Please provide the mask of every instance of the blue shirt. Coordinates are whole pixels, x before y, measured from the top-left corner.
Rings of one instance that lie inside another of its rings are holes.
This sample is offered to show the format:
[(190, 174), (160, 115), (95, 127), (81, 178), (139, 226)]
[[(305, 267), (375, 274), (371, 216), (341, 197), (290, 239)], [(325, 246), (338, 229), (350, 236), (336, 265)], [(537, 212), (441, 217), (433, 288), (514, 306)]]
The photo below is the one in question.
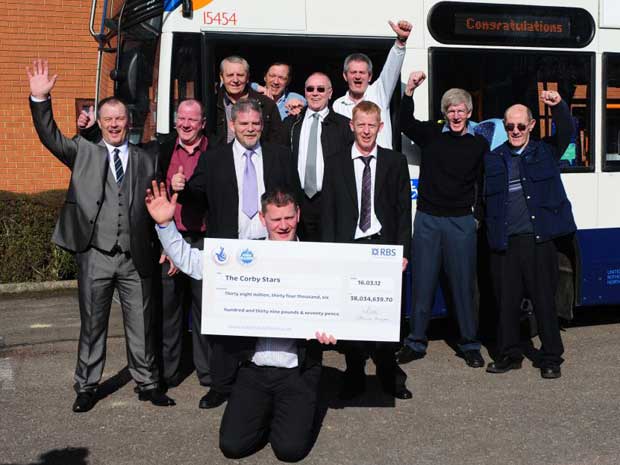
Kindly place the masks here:
[[(302, 101), (304, 106), (306, 106), (307, 102), (303, 95), (293, 92), (289, 92), (286, 88), (284, 92), (281, 96), (276, 103), (276, 105), (279, 111), (281, 119), (284, 120), (288, 115), (288, 111), (285, 106), (288, 101), (292, 99), (298, 99)], [(251, 83), (251, 88), (256, 91), (259, 86), (259, 83)]]

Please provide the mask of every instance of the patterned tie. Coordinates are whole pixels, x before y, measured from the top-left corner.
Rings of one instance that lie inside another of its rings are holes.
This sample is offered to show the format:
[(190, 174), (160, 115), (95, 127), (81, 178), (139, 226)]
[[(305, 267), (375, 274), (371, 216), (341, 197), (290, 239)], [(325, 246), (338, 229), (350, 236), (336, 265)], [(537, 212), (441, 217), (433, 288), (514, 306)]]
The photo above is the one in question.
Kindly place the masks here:
[(121, 160), (119, 155), (120, 151), (117, 147), (113, 151), (114, 158), (114, 162), (116, 177), (117, 185), (120, 186), (123, 180), (124, 176), (124, 172)]
[(314, 113), (311, 117), (312, 121), (309, 134), (308, 145), (306, 156), (306, 161), (304, 183), (304, 192), (310, 199), (317, 193), (318, 189), (316, 172), (318, 133), (318, 129), (319, 117), (318, 113)]
[(245, 157), (245, 164), (243, 180), (242, 205), (242, 212), (250, 218), (254, 217), (258, 211), (258, 191), (256, 170), (251, 156), (256, 152), (249, 150), (242, 155)]
[(363, 156), (358, 158), (365, 164), (362, 177), (361, 202), (359, 220), (359, 226), (362, 231), (365, 232), (370, 228), (371, 222), (371, 187), (372, 181), (370, 163), (373, 157), (374, 156), (369, 156), (365, 157)]

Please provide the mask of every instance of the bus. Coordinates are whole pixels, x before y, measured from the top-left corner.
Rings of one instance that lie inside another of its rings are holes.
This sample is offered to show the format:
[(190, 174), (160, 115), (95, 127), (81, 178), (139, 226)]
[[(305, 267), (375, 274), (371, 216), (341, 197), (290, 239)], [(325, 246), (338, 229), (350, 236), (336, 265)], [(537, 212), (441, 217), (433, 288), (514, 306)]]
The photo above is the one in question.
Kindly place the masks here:
[[(362, 51), (372, 57), (377, 77), (395, 38), (386, 21), (404, 19), (414, 24), (401, 74), (401, 88), (395, 90), (391, 106), (394, 147), (406, 154), (410, 167), (413, 209), (416, 204), (419, 153), (414, 143), (400, 133), (397, 115), (402, 91), (411, 70), (423, 70), (429, 78), (415, 94), (417, 119), (441, 119), (440, 97), (447, 88), (458, 87), (468, 90), (474, 98), (473, 121), (484, 121), (501, 117), (508, 106), (519, 101), (532, 109), (537, 122), (534, 136), (547, 137), (555, 131), (549, 110), (537, 100), (541, 90), (558, 90), (569, 105), (577, 130), (561, 161), (562, 178), (572, 205), (578, 229), (575, 236), (559, 242), (561, 281), (557, 297), (559, 315), (570, 320), (575, 307), (620, 304), (620, 72), (620, 7), (615, 0), (519, 0), (503, 1), (383, 0), (380, 4), (366, 0), (186, 0), (103, 2), (92, 1), (91, 32), (99, 44), (99, 77), (105, 64), (113, 61), (114, 92), (129, 103), (132, 123), (131, 141), (145, 141), (171, 133), (177, 101), (190, 96), (202, 100), (207, 108), (207, 127), (214, 125), (219, 60), (231, 54), (241, 55), (249, 60), (253, 80), (260, 82), (268, 65), (276, 60), (292, 64), (291, 90), (301, 92), (306, 75), (321, 70), (330, 76), (334, 85), (334, 99), (347, 91), (342, 76), (342, 61), (349, 52)], [(434, 310), (437, 316), (446, 310), (440, 292)], [(100, 81), (98, 77), (96, 95), (98, 100)]]

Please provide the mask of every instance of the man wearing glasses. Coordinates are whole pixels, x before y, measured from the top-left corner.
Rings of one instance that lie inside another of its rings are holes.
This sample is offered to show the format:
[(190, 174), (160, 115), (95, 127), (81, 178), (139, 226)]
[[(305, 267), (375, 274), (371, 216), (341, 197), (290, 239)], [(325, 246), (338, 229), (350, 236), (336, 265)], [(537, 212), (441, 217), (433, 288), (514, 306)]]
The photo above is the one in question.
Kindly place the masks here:
[(308, 106), (298, 116), (289, 116), (285, 121), (285, 125), (288, 129), (288, 141), (291, 147), (293, 158), (292, 163), (296, 166), (303, 193), (301, 204), (302, 215), (298, 234), (303, 241), (321, 241), (320, 229), (321, 197), (325, 161), (336, 154), (340, 153), (353, 142), (353, 136), (349, 126), (349, 119), (329, 109), (328, 104), (332, 94), (332, 85), (328, 76), (322, 73), (313, 73), (307, 79), (305, 85), (305, 96)]
[(542, 141), (530, 140), (530, 135), (536, 123), (529, 108), (519, 104), (506, 109), (504, 123), (509, 140), (485, 156), (485, 191), (487, 236), (491, 250), (490, 265), (499, 312), (499, 324), (498, 333), (499, 357), (487, 367), (486, 372), (497, 374), (521, 368), (523, 357), (519, 336), (520, 306), (525, 294), (532, 300), (541, 342), (540, 357), (535, 363), (544, 379), (560, 378), (563, 348), (555, 306), (555, 294), (558, 283), (558, 262), (555, 238), (573, 233), (576, 229), (571, 207), (561, 180), (558, 162), (569, 143), (574, 128), (568, 106), (556, 91), (543, 91), (540, 96), (541, 101), (550, 108), (557, 129), (555, 146)]
[(458, 345), (462, 356), (468, 366), (476, 368), (484, 366), (484, 360), (480, 352), (480, 343), (477, 339), (477, 321), (474, 303), (476, 264), (477, 228), (473, 213), (476, 196), (476, 186), (481, 181), (483, 156), (489, 149), (488, 143), (482, 136), (474, 134), (472, 124), (468, 121), (472, 113), (472, 96), (463, 89), (448, 89), (441, 98), (441, 110), (445, 117), (445, 122), (421, 121), (414, 118), (413, 91), (427, 79), (422, 71), (410, 73), (401, 106), (401, 127), (404, 134), (421, 147), (421, 158), (417, 206), (414, 223), (413, 246), (413, 310), (410, 321), (410, 333), (405, 339), (403, 348), (397, 353), (397, 361), (402, 364), (424, 357), (428, 343), (426, 332), (437, 287), (440, 270), (444, 270), (448, 278), (450, 291), (461, 337)]

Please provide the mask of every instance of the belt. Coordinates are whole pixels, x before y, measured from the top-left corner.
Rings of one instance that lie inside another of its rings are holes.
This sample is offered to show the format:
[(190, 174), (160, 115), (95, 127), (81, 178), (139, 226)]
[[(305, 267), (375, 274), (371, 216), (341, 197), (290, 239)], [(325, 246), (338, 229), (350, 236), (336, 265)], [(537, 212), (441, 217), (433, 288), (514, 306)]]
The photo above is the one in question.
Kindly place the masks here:
[(115, 244), (112, 249), (108, 251), (106, 250), (101, 249), (97, 247), (93, 247), (101, 253), (108, 256), (115, 256), (120, 254), (124, 254), (128, 258), (131, 256), (129, 251), (123, 251), (119, 245)]
[(379, 233), (377, 233), (370, 236), (365, 236), (354, 240), (354, 242), (373, 242), (381, 239), (381, 234)]

